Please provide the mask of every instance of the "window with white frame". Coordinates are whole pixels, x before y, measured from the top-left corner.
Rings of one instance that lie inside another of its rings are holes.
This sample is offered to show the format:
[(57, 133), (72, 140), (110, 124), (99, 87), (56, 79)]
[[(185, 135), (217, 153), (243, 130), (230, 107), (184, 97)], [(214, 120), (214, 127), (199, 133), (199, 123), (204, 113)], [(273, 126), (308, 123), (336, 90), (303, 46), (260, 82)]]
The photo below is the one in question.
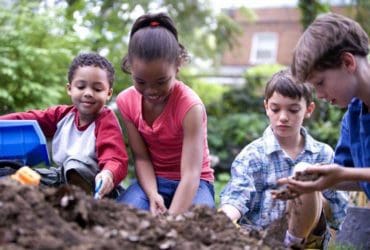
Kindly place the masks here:
[(269, 32), (262, 32), (260, 33), (256, 33), (253, 35), (252, 42), (250, 57), (250, 63), (255, 64), (271, 63), (275, 63), (276, 62), (276, 58), (278, 46), (278, 37), (277, 33)]

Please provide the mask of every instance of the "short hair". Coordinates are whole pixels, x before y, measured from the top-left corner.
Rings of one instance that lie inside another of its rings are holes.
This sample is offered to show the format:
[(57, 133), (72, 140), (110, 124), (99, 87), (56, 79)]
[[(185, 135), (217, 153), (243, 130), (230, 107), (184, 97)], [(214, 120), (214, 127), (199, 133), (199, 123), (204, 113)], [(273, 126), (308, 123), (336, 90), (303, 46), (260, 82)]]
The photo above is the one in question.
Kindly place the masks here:
[(296, 80), (291, 73), (290, 69), (285, 69), (275, 73), (267, 83), (265, 89), (265, 99), (267, 103), (268, 101), (275, 92), (280, 94), (285, 97), (288, 97), (294, 99), (300, 99), (303, 97), (306, 101), (307, 107), (311, 103), (313, 99), (312, 94), (313, 90), (310, 84), (306, 83), (298, 84)]
[(342, 15), (331, 13), (327, 13), (317, 17), (301, 36), (294, 50), (292, 65), (292, 74), (296, 77), (298, 81), (304, 82), (314, 70), (322, 71), (323, 70), (336, 68), (340, 66), (342, 62), (341, 57), (342, 53), (347, 52), (354, 54), (352, 55), (366, 56), (369, 52), (369, 46), (368, 35), (356, 21)]
[(68, 75), (68, 80), (70, 84), (73, 81), (74, 75), (76, 71), (79, 67), (90, 66), (98, 67), (106, 71), (109, 83), (109, 87), (111, 88), (113, 87), (115, 71), (114, 68), (110, 62), (104, 57), (96, 53), (89, 52), (91, 53), (82, 53), (75, 57), (72, 62), (69, 68)]
[(122, 60), (121, 69), (126, 73), (130, 73), (130, 64), (134, 58), (137, 58), (149, 62), (158, 59), (163, 59), (170, 63), (175, 63), (180, 65), (188, 59), (188, 54), (183, 45), (179, 43), (177, 30), (175, 24), (168, 14), (164, 13), (150, 14), (149, 13), (141, 16), (135, 21), (130, 33), (130, 39), (128, 47), (128, 53)]

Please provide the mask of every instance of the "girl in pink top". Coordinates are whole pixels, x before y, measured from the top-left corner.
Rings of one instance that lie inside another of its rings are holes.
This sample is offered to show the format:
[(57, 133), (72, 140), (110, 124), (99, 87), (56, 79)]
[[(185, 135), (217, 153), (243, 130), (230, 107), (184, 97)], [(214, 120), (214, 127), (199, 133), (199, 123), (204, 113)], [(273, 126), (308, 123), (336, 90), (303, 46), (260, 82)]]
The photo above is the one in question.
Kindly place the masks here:
[(129, 204), (140, 209), (149, 210), (154, 214), (159, 214), (166, 211), (176, 214), (184, 212), (193, 204), (203, 204), (214, 208), (213, 171), (210, 166), (209, 152), (207, 142), (207, 120), (205, 108), (197, 94), (184, 84), (175, 79), (181, 65), (187, 58), (187, 53), (183, 46), (178, 42), (177, 31), (173, 22), (166, 13), (143, 15), (136, 20), (131, 31), (128, 52), (122, 63), (122, 70), (132, 75), (134, 86), (122, 91), (117, 98), (117, 104), (124, 121), (127, 130), (130, 147), (134, 155), (137, 181), (130, 186), (125, 193), (118, 198), (119, 202)]

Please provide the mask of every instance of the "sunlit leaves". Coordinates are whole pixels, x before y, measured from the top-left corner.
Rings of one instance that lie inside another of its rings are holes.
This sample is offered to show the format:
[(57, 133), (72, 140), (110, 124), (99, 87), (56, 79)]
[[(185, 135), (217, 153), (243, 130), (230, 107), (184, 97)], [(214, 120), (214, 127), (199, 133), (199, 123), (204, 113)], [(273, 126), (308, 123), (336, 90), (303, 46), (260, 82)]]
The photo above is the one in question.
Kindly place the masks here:
[(9, 4), (0, 9), (0, 34), (1, 32), (0, 41), (1, 46), (0, 51), (0, 82), (2, 89), (0, 96), (0, 113), (29, 109), (42, 108), (60, 103), (61, 98), (65, 93), (66, 74), (70, 63), (72, 59), (84, 46), (84, 42), (75, 34), (71, 32), (70, 23), (65, 20), (63, 13), (58, 9), (51, 8), (44, 12), (36, 2), (16, 1), (12, 4)]

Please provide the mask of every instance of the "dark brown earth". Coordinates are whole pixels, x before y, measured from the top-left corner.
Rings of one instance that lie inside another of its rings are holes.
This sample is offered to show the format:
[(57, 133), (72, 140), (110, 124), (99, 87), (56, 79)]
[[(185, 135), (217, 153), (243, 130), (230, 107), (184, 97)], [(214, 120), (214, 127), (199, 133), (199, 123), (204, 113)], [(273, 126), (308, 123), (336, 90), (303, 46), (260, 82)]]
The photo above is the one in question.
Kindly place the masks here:
[(237, 228), (223, 213), (204, 207), (194, 207), (188, 212), (182, 215), (174, 216), (167, 215), (159, 217), (155, 217), (148, 213), (116, 203), (112, 200), (104, 199), (98, 201), (87, 195), (78, 188), (69, 186), (63, 186), (57, 189), (53, 188), (44, 188), (22, 185), (17, 182), (4, 177), (0, 181), (0, 249), (124, 249), (233, 249), (282, 249), (277, 235), (284, 231), (278, 222), (267, 231), (243, 230)]

